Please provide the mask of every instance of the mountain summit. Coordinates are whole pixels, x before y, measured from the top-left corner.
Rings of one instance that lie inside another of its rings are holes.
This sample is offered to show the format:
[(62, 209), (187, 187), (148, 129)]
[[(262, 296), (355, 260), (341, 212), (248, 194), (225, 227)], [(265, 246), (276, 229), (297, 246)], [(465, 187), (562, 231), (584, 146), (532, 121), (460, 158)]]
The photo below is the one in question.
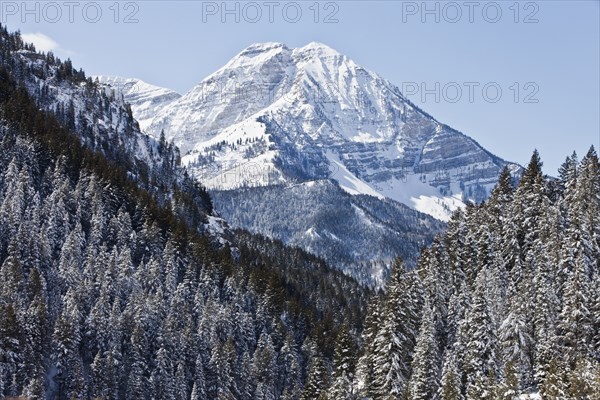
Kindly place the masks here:
[[(350, 194), (366, 194), (382, 198), (387, 197), (443, 220), (466, 199), (481, 200), (487, 196), (502, 168), (508, 164), (515, 172), (520, 168), (493, 155), (467, 136), (439, 122), (406, 99), (396, 86), (324, 44), (314, 42), (293, 50), (281, 43), (259, 43), (247, 47), (220, 69), (202, 81), (186, 94), (161, 107), (150, 120), (145, 120), (146, 132), (158, 138), (162, 133), (182, 150), (183, 161), (204, 184), (213, 189), (230, 189), (247, 186), (264, 186), (332, 178)], [(130, 98), (134, 114), (142, 105), (134, 98)]]

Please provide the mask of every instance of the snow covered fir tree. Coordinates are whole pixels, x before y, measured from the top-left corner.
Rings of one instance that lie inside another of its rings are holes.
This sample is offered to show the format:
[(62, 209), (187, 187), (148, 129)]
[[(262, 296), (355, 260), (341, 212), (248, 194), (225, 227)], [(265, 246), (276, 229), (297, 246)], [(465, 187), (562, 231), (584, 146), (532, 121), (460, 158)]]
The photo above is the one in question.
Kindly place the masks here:
[[(103, 86), (50, 53), (43, 55), (1, 26), (0, 31), (0, 398), (20, 396), (29, 399), (130, 399), (257, 400), (280, 399), (324, 400), (395, 399), (435, 400), (516, 399), (529, 393), (543, 399), (600, 399), (600, 165), (593, 147), (580, 159), (574, 154), (566, 159), (557, 178), (545, 176), (537, 151), (519, 177), (507, 166), (487, 200), (458, 209), (447, 223), (432, 221), (391, 203), (386, 205), (364, 195), (353, 200), (355, 207), (378, 209), (377, 216), (402, 219), (387, 226), (406, 230), (406, 245), (390, 239), (388, 248), (373, 246), (374, 252), (412, 254), (408, 263), (397, 258), (381, 291), (366, 285), (360, 274), (347, 274), (302, 249), (241, 229), (230, 229), (214, 210), (235, 196), (217, 192), (215, 198), (180, 165), (181, 154), (172, 143), (145, 135), (121, 94)], [(245, 212), (258, 212), (250, 201)], [(341, 209), (339, 215), (350, 215), (350, 207)], [(418, 251), (418, 242), (429, 243)]]
[(564, 162), (558, 179), (543, 177), (539, 155), (535, 151), (516, 188), (510, 175), (506, 169), (488, 201), (455, 213), (445, 234), (435, 239), (433, 244), (422, 252), (417, 269), (408, 271), (398, 261), (385, 295), (372, 301), (363, 332), (364, 350), (358, 362), (354, 391), (361, 396), (376, 399), (514, 399), (524, 393), (537, 393), (544, 399), (600, 399), (600, 172), (597, 153), (592, 147), (579, 163), (575, 153)]

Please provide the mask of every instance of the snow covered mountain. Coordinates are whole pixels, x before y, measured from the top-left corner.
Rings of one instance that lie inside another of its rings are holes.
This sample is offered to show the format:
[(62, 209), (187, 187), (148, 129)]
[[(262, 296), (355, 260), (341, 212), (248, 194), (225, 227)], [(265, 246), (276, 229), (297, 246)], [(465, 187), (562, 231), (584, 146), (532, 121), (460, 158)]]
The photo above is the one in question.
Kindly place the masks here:
[[(206, 186), (220, 190), (246, 186), (262, 186), (326, 178), (333, 178), (350, 194), (367, 194), (381, 198), (390, 198), (443, 220), (465, 199), (482, 200), (487, 196), (502, 167), (508, 164), (516, 174), (520, 167), (506, 162), (487, 151), (471, 138), (439, 122), (407, 100), (396, 86), (325, 45), (313, 42), (301, 48), (291, 49), (280, 43), (253, 44), (187, 93), (165, 105), (163, 88), (141, 95), (124, 93), (148, 134), (158, 137), (162, 131), (181, 149), (183, 161)], [(161, 105), (151, 113), (142, 113), (144, 103)]]
[(131, 105), (132, 111), (142, 130), (146, 130), (154, 117), (167, 105), (180, 98), (180, 94), (172, 90), (149, 84), (139, 79), (125, 78), (99, 75), (95, 77), (100, 84), (110, 86), (123, 96)]

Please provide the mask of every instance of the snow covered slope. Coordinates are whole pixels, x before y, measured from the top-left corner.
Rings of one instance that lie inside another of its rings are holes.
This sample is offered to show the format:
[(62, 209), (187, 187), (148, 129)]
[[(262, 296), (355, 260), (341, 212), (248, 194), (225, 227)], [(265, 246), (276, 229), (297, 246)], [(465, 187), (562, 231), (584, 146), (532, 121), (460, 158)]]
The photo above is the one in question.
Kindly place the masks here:
[[(142, 105), (149, 99), (124, 93), (136, 116), (143, 121), (146, 132), (157, 137), (163, 131), (181, 150), (184, 162), (203, 183), (214, 189), (229, 189), (246, 186), (260, 186), (328, 178), (334, 179), (351, 194), (358, 193), (390, 198), (443, 220), (465, 199), (482, 200), (487, 196), (505, 162), (487, 151), (469, 137), (439, 122), (406, 99), (397, 87), (329, 47), (319, 43), (311, 43), (301, 48), (291, 49), (280, 43), (253, 44), (183, 96), (159, 107), (154, 114), (142, 113)], [(516, 173), (520, 166), (509, 164)], [(160, 98), (158, 89), (154, 89), (155, 98)]]
[(131, 105), (132, 111), (142, 130), (146, 129), (155, 115), (161, 111), (165, 106), (180, 98), (180, 94), (172, 90), (152, 85), (138, 79), (125, 78), (99, 75), (92, 78), (97, 78), (100, 84), (110, 86), (123, 96)]

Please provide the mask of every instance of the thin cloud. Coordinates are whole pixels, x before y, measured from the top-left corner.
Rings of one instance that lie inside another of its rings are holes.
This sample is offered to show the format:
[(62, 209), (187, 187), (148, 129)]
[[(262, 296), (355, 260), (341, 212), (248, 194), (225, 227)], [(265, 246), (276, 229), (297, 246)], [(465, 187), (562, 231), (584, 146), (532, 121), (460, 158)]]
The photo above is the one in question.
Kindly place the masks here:
[(42, 33), (24, 33), (21, 35), (24, 41), (27, 42), (32, 43), (38, 51), (48, 52), (51, 51), (55, 53), (69, 56), (75, 54), (71, 51), (67, 50), (63, 48), (54, 40), (50, 37)]

